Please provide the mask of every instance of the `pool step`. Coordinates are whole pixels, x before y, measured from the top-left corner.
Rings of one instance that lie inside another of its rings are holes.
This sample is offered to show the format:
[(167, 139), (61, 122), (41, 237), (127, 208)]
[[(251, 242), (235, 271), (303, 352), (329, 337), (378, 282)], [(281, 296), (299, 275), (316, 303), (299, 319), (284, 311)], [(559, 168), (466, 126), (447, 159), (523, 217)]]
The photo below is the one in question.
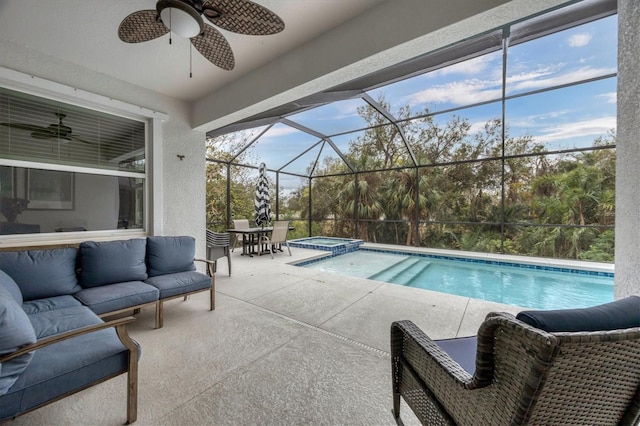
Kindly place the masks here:
[(414, 286), (414, 284), (422, 279), (422, 273), (430, 266), (431, 262), (425, 261), (422, 262), (422, 268), (413, 271), (412, 275), (409, 280), (403, 282), (401, 283), (407, 286)]
[(369, 279), (373, 279), (398, 284), (404, 284), (414, 279), (416, 275), (420, 273), (429, 266), (430, 263), (424, 259), (416, 257), (409, 257), (369, 277)]

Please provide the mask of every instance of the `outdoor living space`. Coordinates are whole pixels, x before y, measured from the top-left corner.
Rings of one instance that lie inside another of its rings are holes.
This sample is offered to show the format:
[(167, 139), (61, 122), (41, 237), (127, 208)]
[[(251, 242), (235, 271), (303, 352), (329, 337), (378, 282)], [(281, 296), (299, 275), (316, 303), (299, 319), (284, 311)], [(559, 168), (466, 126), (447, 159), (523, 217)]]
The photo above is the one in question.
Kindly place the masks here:
[[(589, 265), (606, 276), (609, 301), (640, 296), (640, 201), (639, 170), (640, 88), (640, 9), (636, 0), (452, 0), (255, 0), (251, 1), (145, 0), (96, 4), (84, 1), (0, 0), (0, 245), (0, 251), (72, 248), (84, 243), (168, 237), (187, 238), (196, 245), (186, 258), (211, 262), (220, 252), (229, 254), (218, 259), (211, 292), (176, 296), (155, 310), (148, 305), (122, 314), (136, 317), (125, 329), (140, 347), (139, 364), (127, 357), (127, 374), (95, 380), (92, 386), (15, 417), (11, 425), (184, 425), (394, 425), (399, 386), (392, 365), (399, 365), (392, 323), (408, 319), (433, 340), (474, 336), (489, 313), (542, 309), (530, 303), (539, 287), (526, 285), (525, 303), (501, 303), (381, 281), (382, 269), (352, 277), (301, 265), (327, 253), (298, 244), (275, 253), (262, 250), (292, 240), (333, 238), (384, 250), (497, 259), (572, 268)], [(240, 5), (272, 26), (254, 35), (242, 16), (230, 29), (223, 24)], [(485, 378), (497, 340), (482, 328), (476, 354)], [(185, 33), (168, 14), (177, 5), (193, 28)], [(612, 377), (640, 379), (635, 358), (628, 374), (603, 366)], [(538, 353), (512, 338), (514, 359)], [(403, 399), (402, 419), (407, 426), (421, 423)], [(5, 357), (27, 356), (32, 346), (19, 346)], [(606, 379), (596, 390), (621, 395)], [(217, 37), (221, 51), (203, 49)], [(556, 418), (541, 404), (538, 415)], [(568, 412), (551, 387), (551, 399)], [(469, 288), (475, 285), (459, 277), (453, 281)], [(83, 349), (59, 360), (79, 359)], [(288, 231), (283, 240), (275, 237), (275, 229)], [(208, 266), (197, 261), (197, 273), (205, 273)], [(497, 274), (503, 264), (485, 265)], [(524, 366), (516, 373), (542, 370)], [(37, 392), (15, 399), (29, 401)], [(159, 312), (165, 325), (156, 329)], [(596, 407), (591, 396), (580, 399)], [(126, 353), (137, 353), (131, 341)]]
[[(219, 261), (216, 276), (216, 311), (207, 311), (207, 294), (197, 294), (185, 302), (180, 299), (165, 304), (165, 326), (154, 330), (154, 309), (143, 309), (129, 329), (131, 335), (143, 348), (139, 366), (138, 425), (214, 424), (244, 425), (319, 424), (347, 424), (378, 425), (393, 424), (391, 392), (391, 369), (389, 351), (389, 329), (392, 321), (410, 319), (435, 338), (473, 335), (489, 311), (519, 312), (520, 308), (363, 279), (352, 278), (294, 266), (289, 263), (319, 255), (317, 251), (295, 248), (291, 257), (285, 252), (270, 256), (241, 257), (239, 249), (232, 253), (233, 275), (228, 277), (225, 259)], [(123, 424), (126, 406), (125, 377), (120, 376), (14, 420), (13, 425)], [(406, 424), (415, 424), (416, 420), (407, 408), (402, 414)]]

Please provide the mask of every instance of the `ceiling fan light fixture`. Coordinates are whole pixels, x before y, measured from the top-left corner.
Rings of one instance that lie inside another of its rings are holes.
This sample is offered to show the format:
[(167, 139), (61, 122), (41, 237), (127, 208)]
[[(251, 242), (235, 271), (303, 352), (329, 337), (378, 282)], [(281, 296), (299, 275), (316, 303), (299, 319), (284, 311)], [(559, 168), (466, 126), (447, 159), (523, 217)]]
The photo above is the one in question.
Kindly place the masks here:
[(203, 21), (199, 13), (192, 7), (179, 0), (162, 0), (157, 2), (157, 10), (160, 17), (165, 26), (175, 33), (183, 37), (190, 38), (194, 37), (204, 32)]

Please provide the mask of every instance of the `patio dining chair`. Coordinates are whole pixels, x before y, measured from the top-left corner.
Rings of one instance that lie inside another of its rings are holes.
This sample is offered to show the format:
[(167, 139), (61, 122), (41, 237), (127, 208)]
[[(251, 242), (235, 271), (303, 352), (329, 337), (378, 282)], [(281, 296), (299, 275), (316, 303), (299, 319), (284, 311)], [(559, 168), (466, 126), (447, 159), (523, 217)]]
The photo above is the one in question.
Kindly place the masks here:
[(262, 246), (264, 244), (268, 247), (272, 258), (275, 250), (275, 246), (277, 245), (286, 244), (290, 257), (291, 255), (291, 251), (287, 239), (287, 235), (289, 228), (289, 221), (274, 221), (273, 228), (271, 233), (271, 237), (269, 237), (265, 234), (260, 236), (259, 244)]
[[(234, 219), (232, 221), (235, 229), (245, 229), (249, 228), (249, 219)], [(247, 243), (246, 239), (246, 235), (234, 234), (234, 240), (233, 245), (231, 249), (232, 252), (238, 245), (238, 243), (245, 244)]]
[(640, 297), (632, 296), (611, 303), (583, 309), (520, 312), (516, 317), (506, 313), (490, 313), (480, 327), (477, 336), (439, 341), (432, 340), (410, 321), (394, 322), (391, 327), (391, 342), (394, 419), (401, 426), (400, 407), (401, 397), (424, 425), (636, 425), (640, 419)]
[(213, 267), (213, 272), (217, 272), (217, 260), (226, 256), (228, 263), (228, 272), (231, 277), (231, 259), (229, 250), (230, 248), (230, 237), (229, 233), (217, 233), (206, 229), (206, 242), (207, 246), (206, 259), (214, 262)]

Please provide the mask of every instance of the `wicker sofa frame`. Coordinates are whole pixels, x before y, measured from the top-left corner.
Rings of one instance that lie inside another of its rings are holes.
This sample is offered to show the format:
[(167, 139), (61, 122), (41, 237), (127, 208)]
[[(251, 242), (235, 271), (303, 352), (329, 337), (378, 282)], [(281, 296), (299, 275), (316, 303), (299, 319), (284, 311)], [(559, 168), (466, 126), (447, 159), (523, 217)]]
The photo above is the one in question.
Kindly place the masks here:
[(640, 415), (640, 328), (604, 331), (548, 333), (528, 325), (508, 313), (493, 313), (488, 315), (479, 330), (477, 338), (476, 369), (473, 376), (465, 370), (411, 321), (394, 322), (391, 327), (392, 378), (393, 384), (393, 415), (401, 426), (400, 405), (402, 397), (423, 425), (626, 425), (637, 425)]

